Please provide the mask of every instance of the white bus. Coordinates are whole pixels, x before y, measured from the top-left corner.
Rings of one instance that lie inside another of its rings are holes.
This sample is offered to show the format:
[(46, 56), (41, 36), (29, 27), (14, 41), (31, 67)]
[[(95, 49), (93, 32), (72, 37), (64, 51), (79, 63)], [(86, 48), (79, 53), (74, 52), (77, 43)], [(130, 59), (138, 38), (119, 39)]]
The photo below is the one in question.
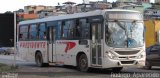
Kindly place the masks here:
[(42, 66), (50, 64), (61, 65), (68, 65), (77, 66), (80, 71), (86, 71), (90, 68), (110, 68), (114, 71), (120, 71), (123, 67), (128, 66), (145, 66), (145, 52), (144, 33), (144, 29), (143, 16), (140, 12), (128, 10), (113, 9), (111, 10), (98, 10), (89, 12), (72, 14), (57, 16), (52, 16), (45, 18), (25, 21), (19, 22), (19, 32), (18, 30), (19, 35), (18, 44), (19, 48), (18, 48), (20, 56), (24, 59), (28, 61), (35, 61), (38, 66)]

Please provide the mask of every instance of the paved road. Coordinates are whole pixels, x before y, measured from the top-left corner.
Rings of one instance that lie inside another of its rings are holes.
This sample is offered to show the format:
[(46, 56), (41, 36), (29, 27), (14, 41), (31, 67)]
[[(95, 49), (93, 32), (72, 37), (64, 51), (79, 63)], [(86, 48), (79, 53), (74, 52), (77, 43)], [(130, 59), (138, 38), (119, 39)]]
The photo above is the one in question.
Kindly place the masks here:
[[(23, 60), (17, 57), (17, 58), (16, 62), (19, 67), (20, 68), (15, 71), (17, 74), (18, 72), (18, 78), (30, 78), (28, 77), (33, 78), (144, 78), (142, 77), (147, 78), (151, 78), (155, 77), (156, 78), (160, 78), (160, 67), (155, 67), (151, 70), (148, 70), (140, 68), (125, 68), (121, 71), (123, 72), (118, 73), (114, 73), (110, 70), (93, 69), (92, 69), (88, 72), (81, 72), (77, 71), (75, 67), (69, 66), (63, 66), (63, 67), (61, 66), (57, 67), (59, 66), (42, 67), (44, 68), (38, 67), (34, 64), (36, 63), (26, 62)], [(13, 64), (13, 57), (11, 54), (10, 56), (0, 55), (0, 63), (3, 63), (11, 65)]]

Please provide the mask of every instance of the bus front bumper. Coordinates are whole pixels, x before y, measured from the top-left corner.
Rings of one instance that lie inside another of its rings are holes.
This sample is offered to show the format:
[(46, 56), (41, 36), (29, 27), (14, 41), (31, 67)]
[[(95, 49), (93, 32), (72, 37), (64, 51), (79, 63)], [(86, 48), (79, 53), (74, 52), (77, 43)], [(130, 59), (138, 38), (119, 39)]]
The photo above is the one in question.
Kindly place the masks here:
[(145, 66), (145, 58), (137, 59), (128, 59), (118, 60), (112, 59), (105, 57), (104, 59), (103, 66), (101, 67), (105, 68), (109, 68), (120, 67), (141, 67)]

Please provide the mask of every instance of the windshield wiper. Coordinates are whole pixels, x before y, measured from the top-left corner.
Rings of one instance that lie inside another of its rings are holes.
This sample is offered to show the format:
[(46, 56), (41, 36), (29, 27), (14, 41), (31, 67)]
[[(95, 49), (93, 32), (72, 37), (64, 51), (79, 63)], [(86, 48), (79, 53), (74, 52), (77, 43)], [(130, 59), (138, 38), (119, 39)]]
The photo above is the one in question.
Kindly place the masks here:
[(118, 25), (120, 28), (124, 30), (127, 37), (126, 44), (128, 48), (130, 44), (130, 40), (129, 40), (127, 31), (125, 27), (125, 25), (123, 25), (117, 20), (114, 21), (118, 24)]
[(118, 26), (124, 30), (125, 30), (125, 27), (117, 20), (114, 21), (118, 24)]

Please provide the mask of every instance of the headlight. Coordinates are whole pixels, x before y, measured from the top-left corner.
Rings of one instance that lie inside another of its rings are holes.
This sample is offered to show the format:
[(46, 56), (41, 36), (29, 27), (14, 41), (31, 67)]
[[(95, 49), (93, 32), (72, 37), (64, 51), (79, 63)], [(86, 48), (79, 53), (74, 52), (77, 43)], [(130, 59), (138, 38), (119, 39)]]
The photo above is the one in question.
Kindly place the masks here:
[(143, 55), (143, 51), (138, 57), (137, 55), (137, 59), (140, 59), (144, 57), (146, 55)]
[(107, 57), (111, 58), (112, 59), (117, 59), (117, 55), (116, 57), (113, 53), (109, 52), (105, 52), (107, 53)]

